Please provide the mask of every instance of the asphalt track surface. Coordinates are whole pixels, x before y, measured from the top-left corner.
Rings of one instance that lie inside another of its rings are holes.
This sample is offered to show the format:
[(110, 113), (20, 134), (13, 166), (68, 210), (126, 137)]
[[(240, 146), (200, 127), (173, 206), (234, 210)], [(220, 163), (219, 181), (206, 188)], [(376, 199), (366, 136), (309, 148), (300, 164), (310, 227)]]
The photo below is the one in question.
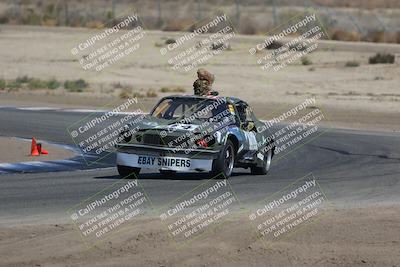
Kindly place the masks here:
[[(400, 135), (395, 133), (369, 132), (329, 129), (325, 133), (278, 160), (274, 160), (270, 172), (264, 176), (251, 176), (249, 170), (236, 169), (229, 182), (243, 206), (251, 206), (285, 187), (297, 179), (312, 172), (317, 179), (331, 204), (338, 207), (347, 207), (373, 205), (396, 204), (400, 203)], [(115, 183), (120, 179), (113, 163), (115, 156), (111, 154), (104, 159), (100, 168), (88, 170), (26, 174), (0, 174), (0, 224), (22, 222), (63, 222), (68, 220), (66, 210), (94, 194)], [(72, 140), (66, 130), (68, 126), (82, 118), (86, 114), (75, 112), (35, 111), (0, 108), (0, 135), (29, 138), (33, 136), (43, 140), (72, 145)], [(203, 174), (183, 173), (173, 177), (167, 177), (160, 174), (143, 170), (139, 181), (144, 188), (155, 207), (160, 207), (182, 195), (207, 180), (208, 176)]]

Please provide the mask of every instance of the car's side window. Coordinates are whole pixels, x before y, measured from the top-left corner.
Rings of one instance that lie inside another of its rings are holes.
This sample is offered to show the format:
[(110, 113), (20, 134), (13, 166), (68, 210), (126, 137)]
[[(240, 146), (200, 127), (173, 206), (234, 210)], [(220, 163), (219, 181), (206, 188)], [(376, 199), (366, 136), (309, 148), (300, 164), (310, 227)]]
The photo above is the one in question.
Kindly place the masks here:
[(238, 114), (240, 127), (245, 131), (251, 132), (249, 131), (255, 131), (255, 117), (253, 113), (251, 108), (245, 103), (243, 102), (241, 102), (236, 105), (236, 109)]
[(253, 121), (253, 116), (251, 108), (246, 104), (242, 102), (238, 104), (237, 103), (236, 108), (239, 119), (241, 123), (244, 123), (248, 121)]
[(240, 123), (244, 123), (246, 120), (246, 113), (245, 108), (243, 104), (240, 103), (235, 106), (236, 108), (237, 114), (239, 118)]
[(246, 120), (249, 121), (253, 121), (253, 123), (256, 119), (256, 118), (250, 106), (247, 106), (246, 111)]

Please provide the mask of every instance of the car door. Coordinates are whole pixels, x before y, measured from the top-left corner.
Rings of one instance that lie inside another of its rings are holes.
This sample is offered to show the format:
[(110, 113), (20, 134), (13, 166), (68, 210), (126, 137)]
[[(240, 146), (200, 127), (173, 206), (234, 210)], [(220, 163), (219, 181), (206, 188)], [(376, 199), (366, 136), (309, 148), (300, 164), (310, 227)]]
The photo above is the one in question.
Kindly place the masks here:
[(238, 152), (240, 157), (247, 159), (253, 159), (254, 155), (258, 150), (257, 143), (257, 134), (255, 125), (254, 120), (254, 116), (250, 108), (247, 103), (241, 101), (237, 103), (236, 102), (235, 106), (238, 122), (238, 126), (240, 129), (244, 141), (239, 146)]

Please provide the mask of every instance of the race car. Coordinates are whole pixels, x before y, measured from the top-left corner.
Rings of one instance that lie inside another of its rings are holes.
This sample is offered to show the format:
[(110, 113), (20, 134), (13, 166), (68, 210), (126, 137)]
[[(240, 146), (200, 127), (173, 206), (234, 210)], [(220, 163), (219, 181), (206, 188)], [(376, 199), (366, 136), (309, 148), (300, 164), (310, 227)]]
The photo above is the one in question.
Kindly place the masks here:
[(117, 145), (117, 158), (116, 162), (118, 171), (123, 178), (134, 174), (138, 175), (141, 169), (149, 169), (158, 170), (165, 175), (172, 175), (178, 172), (208, 172), (215, 176), (221, 175), (225, 178), (230, 177), (234, 167), (249, 168), (254, 175), (265, 175), (270, 169), (272, 159), (274, 155), (275, 145), (271, 135), (266, 124), (258, 120), (247, 103), (234, 97), (182, 95), (175, 95), (162, 98), (148, 115), (125, 128)]

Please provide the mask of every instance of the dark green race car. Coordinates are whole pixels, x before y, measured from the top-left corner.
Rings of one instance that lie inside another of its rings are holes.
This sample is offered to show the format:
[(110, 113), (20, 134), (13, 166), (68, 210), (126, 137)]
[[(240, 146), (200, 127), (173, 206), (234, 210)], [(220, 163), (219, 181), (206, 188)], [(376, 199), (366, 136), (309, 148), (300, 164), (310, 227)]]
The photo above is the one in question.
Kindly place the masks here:
[(176, 172), (186, 172), (190, 171), (205, 172), (210, 172), (214, 175), (222, 174), (226, 178), (231, 175), (234, 167), (250, 168), (253, 175), (264, 175), (269, 171), (275, 148), (274, 141), (265, 124), (256, 118), (248, 104), (237, 98), (212, 96), (208, 97), (194, 96), (180, 96), (163, 97), (148, 115), (144, 116), (133, 125), (127, 125), (125, 131), (121, 133), (122, 141), (117, 144), (117, 165), (120, 175), (124, 177), (134, 174), (138, 175), (142, 168), (158, 170), (163, 173), (172, 174)]

